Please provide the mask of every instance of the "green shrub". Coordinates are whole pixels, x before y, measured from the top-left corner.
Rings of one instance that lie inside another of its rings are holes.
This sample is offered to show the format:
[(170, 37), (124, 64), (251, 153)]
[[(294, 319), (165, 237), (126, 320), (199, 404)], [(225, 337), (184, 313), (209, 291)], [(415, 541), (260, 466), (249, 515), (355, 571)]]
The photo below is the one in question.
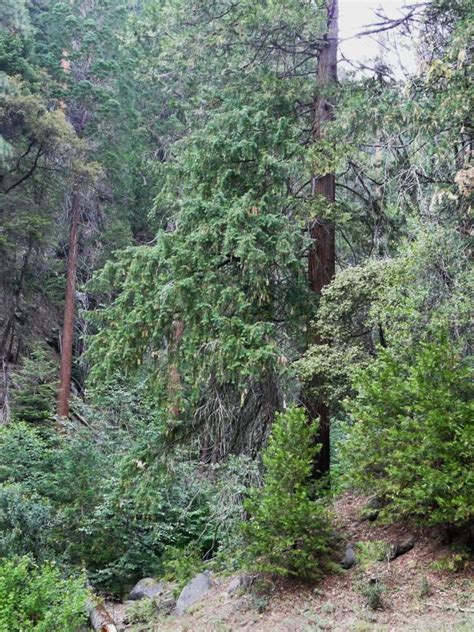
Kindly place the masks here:
[(57, 389), (57, 380), (58, 368), (51, 356), (43, 348), (39, 347), (32, 351), (29, 357), (25, 357), (23, 365), (13, 377), (14, 388), (13, 393), (12, 410), (14, 419), (37, 424), (42, 424), (54, 420), (54, 407)]
[(149, 598), (145, 598), (131, 603), (130, 602), (126, 609), (126, 616), (129, 623), (134, 624), (146, 624), (151, 628), (154, 620), (157, 616), (157, 607), (155, 601)]
[[(93, 585), (110, 593), (122, 594), (141, 577), (166, 572), (181, 581), (211, 557), (214, 569), (237, 570), (239, 563), (240, 524), (243, 518), (242, 499), (251, 478), (257, 476), (258, 466), (246, 457), (234, 457), (223, 463), (204, 467), (195, 461), (193, 449), (170, 449), (165, 440), (161, 419), (143, 421), (136, 417), (122, 429), (118, 423), (112, 426), (92, 409), (81, 411), (91, 427), (86, 429), (69, 427), (67, 434), (57, 434), (53, 429), (15, 421), (0, 427), (0, 558), (29, 555), (39, 562), (53, 559), (68, 566), (85, 568)], [(138, 404), (121, 391), (117, 397), (108, 399), (110, 417), (129, 421)], [(118, 412), (122, 401), (124, 411)]]
[(377, 579), (367, 581), (364, 577), (359, 581), (359, 590), (365, 600), (367, 606), (372, 610), (381, 610), (384, 608), (383, 595), (386, 589), (384, 585)]
[(50, 450), (50, 442), (41, 433), (38, 429), (24, 422), (13, 422), (0, 428), (0, 482), (5, 484), (14, 483), (21, 483), (25, 490), (40, 493), (51, 489), (52, 481), (51, 474), (55, 464), (55, 460)]
[(310, 479), (314, 459), (320, 447), (315, 443), (316, 423), (308, 423), (304, 411), (298, 408), (293, 408), (276, 416), (268, 446), (263, 455), (265, 470), (264, 487), (252, 489), (244, 505), (250, 516), (243, 528), (247, 541), (247, 553), (253, 567), (257, 570), (307, 579), (314, 579), (320, 576), (324, 568), (328, 566), (333, 536), (327, 507), (322, 498), (315, 498), (314, 482)]
[(398, 355), (392, 350), (382, 350), (378, 358), (368, 367), (358, 372), (354, 383), (358, 393), (354, 400), (348, 403), (348, 408), (355, 422), (344, 452), (348, 470), (347, 479), (356, 486), (388, 501), (384, 514), (392, 517), (411, 516), (426, 524), (465, 524), (472, 518), (474, 490), (474, 436), (471, 374), (467, 362), (459, 356), (448, 341), (442, 338), (433, 342), (421, 344), (417, 349)]
[(56, 632), (60, 630), (75, 632), (85, 621), (85, 604), (88, 595), (81, 578), (63, 578), (58, 568), (51, 564), (37, 566), (27, 557), (17, 559), (5, 560), (0, 564), (0, 632), (11, 632), (15, 631), (28, 632)]
[(53, 532), (58, 525), (57, 513), (49, 497), (54, 489), (54, 460), (47, 441), (35, 427), (23, 422), (14, 422), (0, 428), (0, 557), (10, 557), (31, 554), (37, 560), (51, 559), (54, 555)]
[[(116, 434), (74, 430), (64, 436), (38, 429), (24, 422), (14, 422), (0, 428), (0, 556), (9, 557), (30, 555), (38, 562), (51, 559), (73, 566), (85, 567), (93, 585), (114, 593), (121, 593), (141, 577), (163, 573), (162, 557), (166, 547), (182, 550), (194, 542), (202, 558), (213, 546), (217, 547), (219, 526), (210, 514), (211, 481), (195, 475), (197, 465), (190, 461), (189, 454), (150, 455), (143, 451), (143, 443), (151, 444), (151, 436), (156, 442), (157, 428), (138, 426), (134, 434), (125, 431)], [(103, 466), (113, 462), (115, 467)], [(187, 561), (185, 552), (181, 561)]]
[(19, 484), (4, 485), (0, 483), (0, 558), (18, 555), (32, 554), (38, 561), (54, 557), (54, 550), (53, 533), (58, 524), (54, 509), (47, 499), (43, 499), (37, 495), (25, 493), (24, 487)]
[(423, 576), (420, 583), (419, 596), (423, 599), (428, 597), (431, 596), (432, 590), (428, 579), (426, 575), (424, 576)]
[(382, 541), (362, 541), (356, 543), (356, 552), (358, 565), (363, 569), (371, 568), (370, 566), (378, 562), (386, 560), (389, 548), (389, 544)]
[(445, 572), (458, 572), (465, 569), (469, 564), (472, 558), (470, 550), (454, 550), (435, 561), (431, 563), (431, 568), (436, 571)]
[(163, 566), (165, 579), (177, 582), (176, 593), (178, 594), (185, 585), (198, 573), (202, 571), (204, 566), (201, 551), (192, 543), (183, 548), (169, 546), (165, 548), (163, 556)]

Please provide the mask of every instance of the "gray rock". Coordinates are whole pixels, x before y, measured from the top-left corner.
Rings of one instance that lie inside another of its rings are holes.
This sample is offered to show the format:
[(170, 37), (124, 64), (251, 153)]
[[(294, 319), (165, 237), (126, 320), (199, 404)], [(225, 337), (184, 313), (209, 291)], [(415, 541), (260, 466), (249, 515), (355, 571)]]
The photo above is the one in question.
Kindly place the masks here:
[(415, 542), (414, 538), (409, 537), (404, 540), (398, 543), (390, 545), (387, 555), (388, 561), (392, 561), (402, 555), (414, 548)]
[(363, 509), (361, 513), (361, 521), (367, 520), (371, 522), (375, 521), (378, 517), (381, 509), (386, 505), (380, 498), (375, 496), (376, 497), (371, 498)]
[(341, 566), (345, 569), (349, 569), (356, 564), (356, 557), (355, 552), (352, 546), (348, 545), (345, 552), (344, 556), (341, 562)]
[(213, 583), (211, 578), (209, 572), (203, 572), (196, 575), (183, 589), (176, 603), (175, 613), (178, 615), (183, 615), (191, 605), (205, 597), (211, 590), (213, 586)]
[(147, 577), (149, 578), (144, 578), (139, 581), (130, 592), (128, 596), (128, 600), (138, 600), (146, 598), (152, 598), (164, 592), (164, 586), (162, 582), (159, 582), (153, 578)]
[(254, 578), (252, 575), (248, 575), (244, 574), (245, 575), (240, 575), (232, 579), (228, 586), (227, 593), (231, 596), (233, 596), (239, 592), (243, 592), (249, 588), (253, 582)]
[(384, 503), (381, 498), (380, 498), (376, 496), (371, 498), (368, 502), (366, 506), (366, 508), (374, 510), (379, 510), (383, 508), (384, 507)]
[(157, 612), (162, 615), (170, 615), (174, 611), (176, 604), (176, 600), (173, 596), (169, 593), (162, 596), (158, 596), (154, 598), (154, 602), (156, 607)]

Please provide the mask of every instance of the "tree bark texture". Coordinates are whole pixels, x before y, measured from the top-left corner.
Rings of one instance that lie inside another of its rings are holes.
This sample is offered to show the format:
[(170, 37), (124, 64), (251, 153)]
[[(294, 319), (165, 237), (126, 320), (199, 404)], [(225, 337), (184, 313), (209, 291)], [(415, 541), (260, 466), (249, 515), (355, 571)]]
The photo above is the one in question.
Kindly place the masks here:
[[(325, 41), (319, 57), (317, 80), (317, 94), (315, 102), (314, 129), (314, 142), (321, 141), (324, 137), (326, 123), (333, 118), (332, 91), (337, 82), (338, 19), (338, 0), (327, 0), (327, 29)], [(324, 287), (330, 283), (335, 274), (335, 232), (334, 225), (318, 217), (310, 224), (309, 231), (312, 242), (308, 258), (308, 270), (309, 284), (312, 291), (320, 295)], [(325, 402), (310, 393), (317, 388), (317, 384), (308, 384), (310, 390), (305, 401), (310, 417), (319, 419), (319, 435), (317, 439), (321, 446), (315, 465), (315, 476), (321, 476), (330, 470), (330, 419), (329, 408)], [(329, 205), (335, 201), (335, 173), (321, 175), (313, 174), (312, 181), (312, 191), (314, 196), (325, 198)], [(323, 341), (316, 333), (314, 343), (320, 345)]]
[(73, 343), (74, 333), (75, 295), (76, 274), (77, 268), (78, 240), (79, 224), (81, 208), (81, 200), (79, 192), (75, 189), (72, 195), (68, 258), (63, 327), (61, 343), (61, 356), (58, 401), (58, 417), (67, 418), (69, 413)]

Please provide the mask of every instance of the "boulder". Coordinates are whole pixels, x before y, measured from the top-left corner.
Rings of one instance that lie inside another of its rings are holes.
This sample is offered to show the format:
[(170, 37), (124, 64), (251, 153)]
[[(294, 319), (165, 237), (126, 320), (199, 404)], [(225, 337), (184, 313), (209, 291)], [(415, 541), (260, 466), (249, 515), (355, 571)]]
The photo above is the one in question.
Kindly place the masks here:
[(348, 545), (346, 548), (344, 556), (341, 562), (341, 566), (345, 569), (349, 569), (356, 564), (356, 557), (355, 552), (352, 546)]
[(174, 610), (176, 605), (176, 601), (171, 590), (159, 595), (155, 596), (153, 600), (155, 604), (157, 612), (162, 615), (170, 615)]
[(140, 580), (129, 593), (128, 598), (130, 600), (140, 600), (146, 598), (152, 598), (164, 592), (164, 584), (150, 577), (148, 577)]
[(103, 603), (96, 599), (90, 598), (86, 604), (86, 609), (92, 629), (98, 632), (117, 632), (117, 628), (113, 619)]
[(183, 615), (190, 606), (203, 598), (212, 590), (213, 584), (210, 574), (207, 570), (206, 572), (197, 574), (183, 589), (176, 603), (175, 613), (178, 615)]
[(390, 545), (387, 555), (387, 560), (391, 561), (404, 554), (414, 548), (415, 542), (414, 538), (409, 537), (400, 542)]
[(378, 517), (381, 509), (387, 504), (379, 497), (376, 496), (371, 498), (363, 509), (361, 513), (361, 521), (367, 520), (371, 522), (375, 521)]
[(252, 575), (243, 574), (233, 578), (229, 584), (227, 591), (228, 595), (233, 596), (238, 593), (246, 591), (250, 587), (253, 582), (254, 578)]
[(366, 508), (374, 510), (379, 510), (383, 508), (385, 504), (383, 500), (379, 497), (375, 496), (368, 501)]

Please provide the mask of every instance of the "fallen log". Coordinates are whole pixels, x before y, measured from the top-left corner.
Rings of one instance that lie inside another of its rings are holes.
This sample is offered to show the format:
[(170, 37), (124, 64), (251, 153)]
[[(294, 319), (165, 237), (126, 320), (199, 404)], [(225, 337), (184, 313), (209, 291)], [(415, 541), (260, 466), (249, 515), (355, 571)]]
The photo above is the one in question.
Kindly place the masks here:
[(114, 621), (103, 604), (98, 601), (91, 599), (87, 602), (86, 609), (90, 623), (93, 629), (97, 632), (118, 632)]

